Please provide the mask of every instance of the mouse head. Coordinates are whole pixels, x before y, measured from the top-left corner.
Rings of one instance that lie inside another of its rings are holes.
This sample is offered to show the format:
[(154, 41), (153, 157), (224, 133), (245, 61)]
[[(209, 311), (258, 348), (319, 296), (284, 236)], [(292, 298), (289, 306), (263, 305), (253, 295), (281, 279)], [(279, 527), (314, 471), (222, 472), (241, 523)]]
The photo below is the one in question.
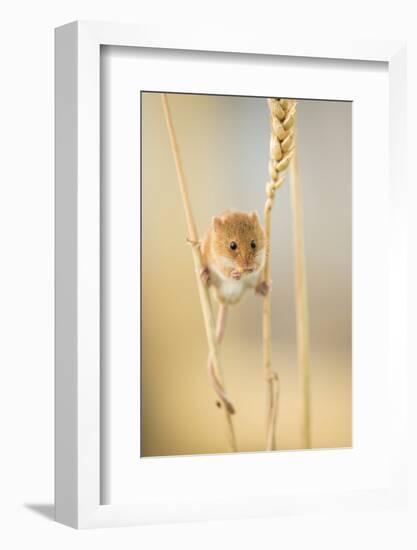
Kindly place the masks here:
[(252, 273), (257, 272), (263, 268), (265, 257), (265, 235), (256, 211), (251, 212), (231, 211), (227, 211), (221, 215), (213, 218), (212, 225), (214, 236), (213, 243), (214, 251), (220, 267), (224, 273), (230, 275), (231, 272), (238, 272), (242, 276), (246, 276)]

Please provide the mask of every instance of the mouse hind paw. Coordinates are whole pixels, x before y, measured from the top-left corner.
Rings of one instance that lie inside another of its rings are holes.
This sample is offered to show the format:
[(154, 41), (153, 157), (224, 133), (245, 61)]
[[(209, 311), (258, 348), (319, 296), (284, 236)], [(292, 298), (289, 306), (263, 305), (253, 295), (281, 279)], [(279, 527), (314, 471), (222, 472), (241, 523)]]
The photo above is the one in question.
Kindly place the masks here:
[(262, 281), (256, 286), (255, 291), (256, 293), (262, 296), (266, 296), (269, 293), (270, 289), (270, 283), (269, 285), (266, 281)]
[(200, 275), (201, 279), (205, 285), (209, 285), (210, 283), (210, 269), (209, 271), (208, 267), (205, 267), (200, 270)]

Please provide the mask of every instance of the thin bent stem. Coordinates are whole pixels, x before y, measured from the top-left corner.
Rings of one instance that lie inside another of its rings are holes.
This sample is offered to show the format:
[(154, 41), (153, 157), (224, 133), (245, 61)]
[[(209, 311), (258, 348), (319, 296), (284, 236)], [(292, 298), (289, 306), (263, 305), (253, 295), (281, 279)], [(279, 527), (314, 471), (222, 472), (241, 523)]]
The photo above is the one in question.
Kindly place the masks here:
[[(272, 370), (271, 361), (271, 291), (269, 291), (263, 300), (263, 343), (264, 373), (267, 385), (267, 397), (266, 450), (276, 450), (276, 438), (275, 434), (276, 430), (279, 390), (279, 377), (277, 373)], [(269, 197), (266, 202), (264, 212), (266, 243), (266, 258), (263, 275), (264, 280), (269, 284), (270, 278), (270, 260), (271, 213), (274, 197)]]
[[(216, 380), (223, 393), (225, 394), (222, 372), (219, 364), (214, 320), (208, 288), (203, 282), (200, 275), (202, 264), (200, 246), (197, 229), (192, 210), (184, 171), (169, 105), (167, 96), (164, 92), (161, 97), (166, 122), (178, 180), (186, 218), (188, 233), (188, 239), (192, 246), (192, 254), (194, 262), (195, 272), (206, 333), (213, 373)], [(225, 415), (227, 437), (230, 448), (233, 452), (237, 451), (236, 440), (232, 418), (230, 409), (226, 406), (223, 407)], [(218, 395), (221, 399), (223, 395)]]

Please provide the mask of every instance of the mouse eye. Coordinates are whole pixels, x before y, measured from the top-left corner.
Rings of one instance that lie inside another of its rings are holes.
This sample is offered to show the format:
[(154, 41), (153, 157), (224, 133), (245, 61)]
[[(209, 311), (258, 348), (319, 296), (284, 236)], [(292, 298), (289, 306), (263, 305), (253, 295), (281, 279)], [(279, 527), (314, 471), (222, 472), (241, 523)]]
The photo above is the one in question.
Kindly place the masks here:
[(256, 247), (256, 243), (253, 239), (250, 244), (252, 249), (255, 249)]
[(232, 241), (229, 246), (230, 246), (231, 251), (232, 250), (236, 250), (237, 248), (237, 243), (234, 241)]

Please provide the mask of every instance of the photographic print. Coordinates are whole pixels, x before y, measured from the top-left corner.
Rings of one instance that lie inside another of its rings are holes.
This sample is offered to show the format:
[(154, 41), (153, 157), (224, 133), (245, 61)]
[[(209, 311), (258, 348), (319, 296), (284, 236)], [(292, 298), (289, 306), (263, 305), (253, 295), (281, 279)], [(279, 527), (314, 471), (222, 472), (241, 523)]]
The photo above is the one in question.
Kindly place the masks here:
[(245, 97), (148, 91), (140, 94), (141, 126), (141, 456), (145, 457), (326, 448), (347, 448), (352, 446), (352, 360), (351, 299), (352, 159), (351, 146), (352, 102), (271, 97)]

